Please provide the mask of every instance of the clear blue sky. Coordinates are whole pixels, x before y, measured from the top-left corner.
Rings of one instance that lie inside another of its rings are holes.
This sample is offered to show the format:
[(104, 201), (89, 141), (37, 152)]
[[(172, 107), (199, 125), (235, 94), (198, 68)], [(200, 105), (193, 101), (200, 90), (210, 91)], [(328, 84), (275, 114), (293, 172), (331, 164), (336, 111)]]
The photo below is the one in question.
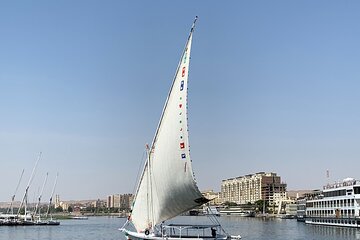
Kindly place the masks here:
[(199, 19), (194, 36), (189, 88), (189, 127), (194, 171), (200, 188), (220, 190), (220, 180), (261, 171), (276, 171), (288, 185), (288, 189), (311, 189), (321, 187), (326, 181), (326, 169), (330, 170), (330, 181), (351, 177), (360, 178), (360, 113), (359, 109), (360, 97), (360, 1), (217, 1), (1, 1), (0, 6), (0, 160), (0, 201), (8, 201), (13, 192), (21, 172), (25, 167), (25, 175), (18, 193), (18, 200), (23, 192), (38, 154), (42, 150), (43, 155), (29, 196), (35, 196), (48, 170), (50, 176), (43, 198), (48, 198), (56, 172), (60, 172), (57, 192), (63, 200), (103, 198), (108, 194), (132, 192), (145, 144), (152, 140), (169, 87), (194, 17), (198, 15)]

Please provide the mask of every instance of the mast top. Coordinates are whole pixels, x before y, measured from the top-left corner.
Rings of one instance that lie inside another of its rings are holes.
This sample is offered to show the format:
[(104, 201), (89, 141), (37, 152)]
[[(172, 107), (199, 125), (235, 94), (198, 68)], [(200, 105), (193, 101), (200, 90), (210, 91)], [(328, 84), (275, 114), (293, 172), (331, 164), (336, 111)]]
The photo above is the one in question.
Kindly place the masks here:
[(195, 17), (191, 30), (191, 32), (193, 32), (195, 27), (195, 24), (198, 18), (198, 16), (195, 16)]

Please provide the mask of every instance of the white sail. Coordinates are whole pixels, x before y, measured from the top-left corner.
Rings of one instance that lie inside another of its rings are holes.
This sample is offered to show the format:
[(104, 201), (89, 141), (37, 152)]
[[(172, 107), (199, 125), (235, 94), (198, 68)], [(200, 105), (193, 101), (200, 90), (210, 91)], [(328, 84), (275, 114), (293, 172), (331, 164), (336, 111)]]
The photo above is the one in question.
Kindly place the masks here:
[(208, 201), (200, 192), (193, 177), (189, 148), (187, 116), (187, 97), (188, 75), (192, 36), (194, 24), (178, 66), (172, 86), (165, 104), (160, 122), (151, 147), (149, 151), (149, 157), (144, 169), (136, 195), (131, 216), (131, 220), (139, 233), (144, 231), (163, 221), (174, 217), (197, 206), (199, 206)]

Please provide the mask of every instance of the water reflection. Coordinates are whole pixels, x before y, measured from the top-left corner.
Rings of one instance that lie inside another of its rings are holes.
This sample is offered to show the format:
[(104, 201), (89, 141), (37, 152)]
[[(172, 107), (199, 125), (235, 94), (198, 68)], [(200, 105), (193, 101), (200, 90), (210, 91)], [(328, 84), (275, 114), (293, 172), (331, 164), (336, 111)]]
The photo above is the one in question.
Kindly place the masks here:
[(312, 233), (312, 235), (317, 235), (326, 237), (330, 237), (338, 239), (360, 239), (360, 229), (353, 228), (339, 227), (327, 226), (311, 225), (307, 225), (307, 226), (310, 230)]
[(225, 216), (227, 217), (221, 217), (221, 221), (224, 227), (232, 234), (240, 234), (244, 239), (251, 240), (266, 240), (270, 239), (277, 240), (287, 240), (291, 239), (302, 240), (340, 240), (338, 239), (347, 240), (360, 239), (360, 229), (324, 226), (310, 225), (305, 224), (292, 219), (266, 218), (248, 218), (231, 216), (231, 217)]
[[(360, 229), (333, 227), (326, 226), (306, 225), (295, 220), (272, 218), (268, 219), (256, 218), (250, 218), (230, 216), (223, 216), (218, 219), (226, 230), (233, 235), (240, 235), (246, 240), (341, 240), (352, 240), (356, 239), (360, 240)], [(66, 240), (70, 239), (75, 240), (97, 240), (101, 239), (112, 240), (125, 240), (124, 235), (117, 230), (122, 226), (125, 220), (123, 219), (103, 217), (95, 217), (85, 221), (68, 220), (62, 221), (60, 226), (52, 227), (39, 227), (35, 226), (19, 227), (0, 227), (0, 240), (6, 239), (17, 240)], [(198, 217), (179, 217), (171, 221), (179, 223), (208, 224), (210, 219), (200, 216)]]

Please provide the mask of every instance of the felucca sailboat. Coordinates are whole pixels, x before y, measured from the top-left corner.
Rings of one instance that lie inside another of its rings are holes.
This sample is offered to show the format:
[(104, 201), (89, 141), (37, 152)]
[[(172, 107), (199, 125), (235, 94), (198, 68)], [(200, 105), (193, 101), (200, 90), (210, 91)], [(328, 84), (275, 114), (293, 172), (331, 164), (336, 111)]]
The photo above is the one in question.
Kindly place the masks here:
[[(164, 224), (164, 222), (196, 207), (203, 205), (209, 201), (201, 193), (198, 188), (194, 178), (190, 156), (189, 148), (187, 106), (188, 75), (192, 38), (197, 17), (196, 17), (193, 24), (174, 77), (170, 91), (167, 97), (157, 129), (151, 146), (147, 148), (147, 159), (141, 175), (135, 195), (131, 213), (121, 230), (129, 240), (140, 239), (177, 239), (181, 238), (192, 239), (225, 239), (232, 238), (223, 229), (217, 221), (210, 225)], [(129, 230), (130, 222), (135, 227), (136, 231)]]

